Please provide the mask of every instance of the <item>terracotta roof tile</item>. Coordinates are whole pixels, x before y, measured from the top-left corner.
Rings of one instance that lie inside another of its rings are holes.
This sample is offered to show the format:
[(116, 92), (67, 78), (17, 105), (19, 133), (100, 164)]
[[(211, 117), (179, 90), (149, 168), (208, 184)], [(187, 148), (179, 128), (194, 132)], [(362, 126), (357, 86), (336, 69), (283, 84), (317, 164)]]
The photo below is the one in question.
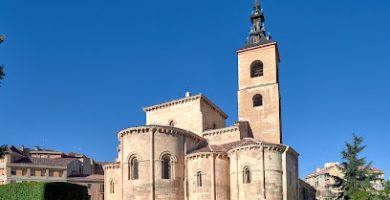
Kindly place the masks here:
[(226, 152), (234, 148), (248, 145), (252, 145), (262, 143), (264, 143), (260, 141), (252, 138), (245, 138), (241, 140), (229, 143), (227, 143), (219, 145), (209, 145), (201, 147), (189, 153), (192, 154), (196, 153), (213, 152)]
[(67, 165), (73, 161), (78, 160), (75, 158), (53, 158), (55, 159), (47, 158), (43, 158), (25, 157), (27, 158), (23, 158), (14, 162), (13, 163), (29, 165), (37, 165), (56, 166), (62, 166), (66, 167)]

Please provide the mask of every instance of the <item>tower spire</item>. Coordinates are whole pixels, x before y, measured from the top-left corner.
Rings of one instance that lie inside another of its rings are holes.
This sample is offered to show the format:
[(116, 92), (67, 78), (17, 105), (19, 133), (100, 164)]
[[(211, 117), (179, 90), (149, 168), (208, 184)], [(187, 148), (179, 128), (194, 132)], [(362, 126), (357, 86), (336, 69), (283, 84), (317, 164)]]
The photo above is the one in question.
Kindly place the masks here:
[(253, 7), (252, 15), (250, 17), (252, 25), (251, 28), (247, 41), (244, 47), (245, 48), (259, 45), (264, 44), (270, 42), (270, 36), (266, 34), (265, 29), (265, 24), (264, 26), (265, 19), (264, 15), (263, 10), (261, 7), (259, 0), (255, 0)]

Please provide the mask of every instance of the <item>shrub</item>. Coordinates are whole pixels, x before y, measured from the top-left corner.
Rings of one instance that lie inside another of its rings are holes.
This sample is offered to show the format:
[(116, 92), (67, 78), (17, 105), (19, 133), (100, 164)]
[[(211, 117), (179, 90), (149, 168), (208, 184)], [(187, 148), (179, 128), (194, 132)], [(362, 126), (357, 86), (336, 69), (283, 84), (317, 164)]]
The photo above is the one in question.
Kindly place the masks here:
[(25, 183), (17, 183), (4, 185), (0, 186), (0, 200), (88, 200), (88, 192), (86, 187), (78, 185), (67, 183), (48, 183), (38, 182), (40, 183), (33, 182)]

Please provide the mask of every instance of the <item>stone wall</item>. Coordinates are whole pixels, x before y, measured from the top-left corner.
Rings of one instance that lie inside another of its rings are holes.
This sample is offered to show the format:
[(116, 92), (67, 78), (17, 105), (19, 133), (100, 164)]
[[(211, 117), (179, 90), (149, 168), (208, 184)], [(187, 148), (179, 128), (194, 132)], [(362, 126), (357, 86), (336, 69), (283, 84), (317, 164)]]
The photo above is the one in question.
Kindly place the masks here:
[(241, 134), (239, 126), (234, 126), (230, 127), (220, 129), (212, 130), (211, 130), (203, 132), (203, 137), (207, 140), (209, 144), (221, 144), (233, 142), (238, 141), (241, 139)]
[[(230, 167), (230, 175), (231, 197), (232, 200), (247, 199), (264, 199), (283, 200), (282, 160), (282, 154), (284, 147), (279, 145), (277, 146), (270, 146), (254, 145), (250, 146), (240, 147), (229, 151)], [(250, 180), (248, 183), (244, 178), (244, 169), (246, 168), (250, 169)]]
[[(229, 161), (225, 153), (219, 153), (205, 152), (187, 156), (187, 173), (188, 191), (187, 200), (201, 200), (208, 199), (212, 200), (221, 199), (230, 199)], [(199, 180), (198, 173), (202, 174), (201, 175), (201, 180)]]
[[(195, 148), (198, 144), (206, 140), (194, 134), (184, 130), (172, 127), (160, 126), (145, 126), (126, 129), (117, 133), (120, 140), (118, 155), (118, 170), (114, 171), (105, 167), (105, 180), (106, 188), (110, 178), (117, 177), (118, 187), (123, 188), (119, 198), (117, 194), (109, 194), (106, 196), (108, 200), (117, 198), (122, 199), (175, 199), (179, 200), (184, 199), (185, 156), (188, 150)], [(170, 162), (169, 178), (162, 177), (163, 171), (163, 159), (166, 155), (170, 158)], [(131, 177), (131, 160), (136, 158), (139, 164), (138, 171), (138, 178)]]
[(179, 127), (184, 129), (189, 130), (194, 133), (199, 134), (204, 131), (203, 123), (203, 119), (202, 114), (200, 108), (200, 99), (196, 99), (198, 100), (193, 100), (185, 102), (154, 110), (146, 112), (146, 125), (163, 125), (168, 126), (171, 120), (173, 121), (175, 127)]
[[(282, 143), (282, 139), (280, 125), (280, 100), (278, 80), (278, 71), (279, 57), (276, 42), (251, 49), (238, 51), (239, 90), (238, 93), (238, 113), (240, 121), (248, 121), (252, 130), (254, 138), (263, 141), (278, 144)], [(254, 61), (261, 61), (263, 64), (263, 76), (256, 77), (252, 78), (250, 74), (251, 72), (251, 66)], [(262, 95), (263, 101), (263, 105), (258, 107), (253, 106), (252, 98), (257, 94)]]

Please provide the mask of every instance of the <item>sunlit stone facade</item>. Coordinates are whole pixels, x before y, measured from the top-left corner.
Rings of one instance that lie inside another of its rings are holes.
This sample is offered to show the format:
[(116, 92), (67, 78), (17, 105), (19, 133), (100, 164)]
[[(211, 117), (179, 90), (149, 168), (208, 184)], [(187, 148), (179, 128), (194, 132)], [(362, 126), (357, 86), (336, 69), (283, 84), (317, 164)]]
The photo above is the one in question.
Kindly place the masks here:
[(226, 126), (227, 115), (217, 106), (203, 94), (193, 95), (188, 94), (183, 98), (145, 108), (146, 118), (145, 125), (122, 130), (118, 134), (118, 156), (114, 163), (104, 166), (105, 174), (105, 199), (109, 200), (132, 199), (209, 200), (229, 200), (259, 199), (282, 200), (299, 200), (298, 154), (294, 149), (282, 143), (280, 104), (278, 69), (280, 60), (277, 43), (264, 33), (264, 16), (260, 4), (256, 0), (251, 18), (252, 28), (248, 40), (244, 47), (238, 50), (238, 74), (239, 80), (238, 103), (238, 121), (231, 126)]

